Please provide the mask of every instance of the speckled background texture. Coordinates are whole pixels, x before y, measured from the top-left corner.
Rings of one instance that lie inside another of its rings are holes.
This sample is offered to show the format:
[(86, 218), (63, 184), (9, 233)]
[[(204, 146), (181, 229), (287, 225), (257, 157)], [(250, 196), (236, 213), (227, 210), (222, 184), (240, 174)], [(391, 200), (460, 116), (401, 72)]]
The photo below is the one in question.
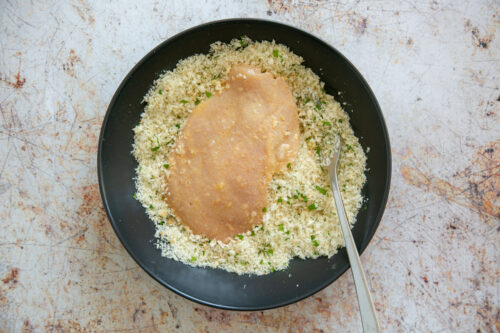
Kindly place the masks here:
[(136, 62), (161, 41), (189, 27), (215, 19), (234, 17), (258, 17), (289, 23), (321, 37), (345, 54), (367, 79), (382, 107), (391, 138), (393, 158), (393, 178), (390, 197), (381, 225), (361, 259), (371, 285), (382, 328), (388, 332), (498, 332), (500, 328), (500, 119), (500, 5), (498, 1), (357, 1), (125, 1), (109, 4), (99, 1), (0, 1), (0, 332), (150, 331), (361, 332), (355, 291), (350, 273), (345, 274), (325, 290), (297, 304), (263, 312), (232, 312), (213, 309), (184, 300), (155, 282), (129, 257), (112, 230), (104, 212), (97, 184), (96, 157), (99, 129), (108, 104), (119, 83)]

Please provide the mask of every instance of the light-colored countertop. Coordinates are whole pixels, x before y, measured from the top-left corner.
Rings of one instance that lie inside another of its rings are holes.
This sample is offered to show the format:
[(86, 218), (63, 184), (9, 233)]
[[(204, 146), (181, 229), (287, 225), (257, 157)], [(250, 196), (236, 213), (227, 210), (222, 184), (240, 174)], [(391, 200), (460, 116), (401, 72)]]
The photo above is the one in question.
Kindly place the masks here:
[(351, 274), (345, 274), (323, 291), (297, 304), (263, 312), (232, 312), (213, 309), (190, 302), (159, 285), (132, 260), (118, 241), (105, 215), (97, 184), (96, 157), (98, 136), (107, 105), (123, 77), (138, 60), (161, 41), (189, 27), (212, 20), (231, 17), (257, 17), (290, 23), (322, 37), (346, 55), (367, 79), (381, 104), (391, 137), (393, 164), (391, 194), (381, 225), (362, 258), (370, 282), (382, 327), (388, 332), (495, 332), (500, 330), (500, 196), (500, 7), (498, 1), (421, 1), (417, 3), (393, 1), (303, 1), (128, 1), (120, 4), (81, 0), (70, 2), (0, 2), (0, 332), (35, 331), (210, 331), (301, 331), (306, 332), (361, 331)]

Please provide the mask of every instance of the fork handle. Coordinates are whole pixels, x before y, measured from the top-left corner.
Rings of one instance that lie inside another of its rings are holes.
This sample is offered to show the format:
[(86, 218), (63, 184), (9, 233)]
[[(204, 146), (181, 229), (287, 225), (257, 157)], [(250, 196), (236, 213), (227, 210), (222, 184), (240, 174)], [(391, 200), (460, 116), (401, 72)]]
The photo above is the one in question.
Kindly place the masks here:
[(345, 244), (352, 271), (354, 283), (357, 294), (363, 329), (364, 332), (381, 332), (380, 327), (377, 319), (376, 312), (369, 288), (362, 267), (359, 256), (351, 231), (340, 192), (338, 186), (336, 169), (332, 178), (330, 176), (333, 194), (341, 226), (345, 241)]

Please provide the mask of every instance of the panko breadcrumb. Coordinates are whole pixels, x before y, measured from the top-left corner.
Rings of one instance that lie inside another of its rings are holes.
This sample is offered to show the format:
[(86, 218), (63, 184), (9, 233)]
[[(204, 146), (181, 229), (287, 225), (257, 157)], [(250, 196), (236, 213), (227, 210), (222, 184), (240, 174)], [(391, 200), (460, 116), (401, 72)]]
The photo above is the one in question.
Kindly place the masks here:
[[(142, 204), (156, 227), (157, 245), (162, 255), (195, 266), (219, 268), (240, 274), (266, 274), (273, 271), (285, 269), (292, 258), (315, 258), (319, 256), (331, 257), (344, 242), (330, 188), (327, 172), (321, 168), (319, 161), (321, 152), (332, 149), (332, 138), (339, 134), (343, 142), (338, 178), (348, 219), (353, 224), (363, 201), (361, 190), (365, 182), (366, 157), (349, 123), (349, 117), (334, 98), (325, 92), (324, 85), (316, 74), (302, 65), (303, 59), (293, 53), (284, 45), (266, 41), (256, 42), (244, 37), (226, 44), (218, 42), (211, 45), (209, 53), (194, 55), (179, 62), (174, 70), (165, 72), (156, 80), (144, 99), (147, 104), (139, 124), (134, 129), (135, 137), (133, 153), (138, 162), (136, 173), (136, 197)], [(259, 67), (264, 71), (286, 78), (297, 103), (301, 131), (300, 146), (296, 161), (288, 165), (287, 171), (273, 176), (268, 188), (269, 204), (265, 211), (262, 224), (244, 234), (235, 235), (234, 239), (226, 243), (195, 235), (176, 219), (164, 198), (166, 187), (164, 177), (169, 175), (168, 156), (190, 113), (200, 102), (223, 90), (223, 83), (232, 66), (241, 63)]]

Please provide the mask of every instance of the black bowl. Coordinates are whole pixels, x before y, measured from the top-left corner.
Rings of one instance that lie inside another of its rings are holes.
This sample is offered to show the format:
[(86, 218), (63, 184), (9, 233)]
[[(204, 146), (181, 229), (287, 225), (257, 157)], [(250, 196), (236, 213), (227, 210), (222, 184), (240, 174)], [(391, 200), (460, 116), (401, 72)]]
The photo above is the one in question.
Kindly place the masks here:
[(391, 172), (391, 159), (389, 139), (382, 113), (375, 97), (365, 80), (349, 61), (335, 49), (315, 36), (293, 27), (274, 22), (252, 19), (231, 19), (204, 24), (182, 32), (162, 43), (146, 55), (127, 75), (117, 90), (108, 108), (101, 130), (98, 154), (98, 175), (101, 194), (108, 217), (118, 237), (129, 253), (143, 269), (159, 282), (171, 290), (191, 300), (214, 307), (236, 310), (262, 310), (286, 305), (298, 301), (315, 293), (329, 285), (348, 269), (350, 265), (344, 248), (330, 259), (324, 258), (305, 260), (294, 259), (286, 270), (276, 272), (263, 276), (242, 276), (219, 269), (195, 268), (176, 261), (162, 257), (154, 245), (154, 225), (148, 218), (141, 204), (133, 198), (136, 188), (133, 180), (137, 163), (131, 153), (133, 138), (133, 128), (138, 124), (145, 105), (140, 102), (161, 72), (175, 67), (178, 61), (197, 53), (208, 53), (210, 44), (216, 41), (227, 42), (244, 34), (254, 40), (273, 40), (286, 45), (295, 53), (305, 59), (304, 65), (312, 69), (325, 84), (326, 91), (346, 106), (351, 118), (351, 124), (365, 151), (369, 146), (367, 180), (362, 193), (368, 200), (365, 207), (358, 214), (353, 234), (360, 253), (364, 250), (375, 232), (382, 216), (388, 196)]

